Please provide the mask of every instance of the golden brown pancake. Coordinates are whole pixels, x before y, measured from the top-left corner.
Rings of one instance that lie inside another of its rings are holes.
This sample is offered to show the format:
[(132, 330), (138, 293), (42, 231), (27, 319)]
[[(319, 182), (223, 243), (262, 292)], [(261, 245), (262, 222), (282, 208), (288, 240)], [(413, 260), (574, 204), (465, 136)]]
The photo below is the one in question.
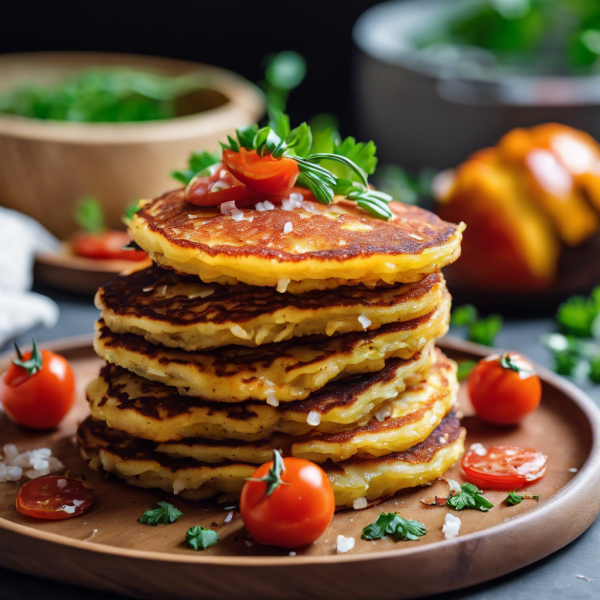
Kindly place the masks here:
[(114, 334), (101, 320), (98, 324), (94, 347), (98, 355), (108, 361), (149, 379), (177, 387), (180, 393), (223, 402), (236, 402), (249, 399), (265, 400), (274, 403), (303, 399), (335, 378), (358, 373), (372, 372), (382, 369), (386, 359), (394, 357), (409, 358), (432, 340), (446, 333), (449, 320), (450, 298), (446, 295), (441, 304), (429, 314), (410, 321), (387, 324), (373, 331), (347, 333), (331, 338), (324, 336), (310, 336), (255, 348), (228, 346), (205, 352), (187, 352), (155, 345), (134, 334)]
[[(88, 419), (81, 424), (78, 430), (78, 438), (84, 458), (90, 461), (90, 466), (116, 475), (132, 485), (144, 488), (157, 488), (193, 500), (201, 500), (219, 493), (239, 493), (245, 482), (255, 471), (256, 465), (230, 461), (213, 464), (201, 463), (191, 458), (175, 459), (155, 451), (155, 443), (129, 437), (108, 428), (102, 423)], [(355, 499), (365, 496), (369, 502), (389, 496), (401, 489), (425, 484), (441, 476), (458, 458), (463, 451), (465, 433), (458, 420), (452, 416), (447, 416), (427, 439), (408, 450), (373, 459), (353, 458), (339, 463), (327, 462), (322, 465), (333, 486), (336, 505), (351, 507)]]
[(417, 318), (429, 313), (440, 303), (445, 290), (445, 282), (440, 273), (432, 273), (419, 282), (372, 289), (363, 286), (341, 287), (334, 290), (315, 290), (304, 294), (278, 293), (274, 289), (247, 285), (227, 286), (201, 283), (197, 277), (183, 277), (155, 266), (128, 275), (115, 278), (98, 291), (96, 303), (107, 326), (115, 333), (134, 333), (153, 343), (188, 350), (210, 349), (231, 344), (252, 347), (308, 335), (336, 335), (350, 332), (376, 329), (385, 324)]
[(363, 458), (374, 458), (394, 452), (401, 452), (423, 441), (454, 406), (458, 389), (455, 364), (439, 353), (438, 359), (430, 371), (424, 373), (420, 382), (410, 387), (394, 399), (389, 401), (363, 426), (355, 426), (336, 433), (313, 432), (308, 435), (296, 437), (279, 434), (266, 439), (253, 442), (242, 442), (230, 439), (218, 440), (191, 438), (158, 444), (155, 450), (175, 458), (191, 458), (204, 463), (217, 463), (225, 460), (259, 464), (270, 461), (275, 448), (280, 450), (284, 456), (293, 456), (321, 463), (331, 460), (338, 463), (356, 456)]
[[(201, 208), (188, 203), (183, 196), (183, 190), (177, 190), (144, 204), (130, 222), (130, 233), (134, 241), (147, 252), (159, 266), (184, 274), (198, 276), (203, 282), (233, 285), (239, 283), (277, 288), (281, 292), (302, 293), (309, 290), (359, 284), (376, 287), (382, 283), (415, 282), (455, 261), (459, 256), (463, 225), (453, 225), (418, 207), (394, 202), (390, 204), (395, 219), (387, 221), (369, 216), (353, 203), (337, 199), (329, 207), (313, 202), (308, 203), (309, 210), (298, 208), (288, 211), (281, 208), (264, 211), (244, 209), (243, 220), (234, 220), (229, 214), (222, 214), (219, 207)], [(291, 223), (292, 231), (284, 234), (286, 223)]]
[[(304, 435), (312, 431), (331, 433), (366, 424), (384, 402), (394, 399), (409, 386), (418, 384), (436, 356), (431, 346), (408, 359), (392, 358), (385, 361), (385, 367), (377, 372), (351, 376), (332, 381), (306, 399), (283, 403), (273, 406), (261, 401), (246, 401), (238, 403), (221, 403), (179, 394), (175, 388), (143, 378), (123, 368), (108, 364), (103, 367), (98, 378), (91, 382), (87, 389), (87, 396), (93, 418), (107, 422), (108, 426), (134, 436), (158, 442), (178, 441), (185, 438), (196, 437), (253, 441), (264, 439), (278, 432), (293, 436)], [(310, 412), (318, 414), (318, 425), (309, 425), (307, 419)]]

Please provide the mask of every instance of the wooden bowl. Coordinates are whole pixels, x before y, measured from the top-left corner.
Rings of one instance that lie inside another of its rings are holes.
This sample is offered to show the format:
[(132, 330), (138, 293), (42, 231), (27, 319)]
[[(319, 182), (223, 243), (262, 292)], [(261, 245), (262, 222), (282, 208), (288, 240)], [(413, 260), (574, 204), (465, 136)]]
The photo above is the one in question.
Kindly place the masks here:
[[(215, 107), (205, 111), (162, 121), (135, 123), (76, 123), (34, 119), (0, 114), (0, 154), (2, 161), (0, 172), (0, 204), (23, 212), (35, 218), (62, 240), (75, 230), (72, 214), (74, 205), (82, 196), (89, 194), (99, 199), (104, 205), (110, 227), (117, 227), (124, 207), (141, 197), (153, 197), (176, 185), (169, 175), (171, 170), (184, 167), (191, 150), (215, 150), (222, 139), (238, 126), (255, 122), (264, 114), (265, 103), (261, 92), (246, 80), (228, 71), (207, 65), (163, 58), (123, 54), (71, 52), (15, 54), (0, 56), (0, 92), (9, 90), (20, 84), (29, 83), (49, 85), (63, 79), (80, 70), (97, 67), (126, 67), (174, 76), (193, 72), (205, 77), (212, 96), (210, 101)], [(185, 112), (193, 112), (194, 97), (189, 97)]]

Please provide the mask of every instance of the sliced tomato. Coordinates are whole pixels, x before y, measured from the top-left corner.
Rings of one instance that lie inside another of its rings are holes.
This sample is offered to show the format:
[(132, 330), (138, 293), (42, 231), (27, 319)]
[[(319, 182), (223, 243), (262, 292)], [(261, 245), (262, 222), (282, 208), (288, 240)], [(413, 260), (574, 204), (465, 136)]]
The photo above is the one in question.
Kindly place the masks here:
[(38, 518), (55, 520), (72, 518), (80, 516), (88, 510), (92, 504), (94, 496), (93, 491), (77, 479), (69, 477), (53, 476), (46, 476), (32, 480), (24, 485), (17, 496), (16, 507), (19, 512), (25, 515)]
[(127, 250), (123, 247), (130, 243), (130, 237), (126, 232), (111, 230), (97, 234), (84, 232), (79, 232), (74, 235), (71, 240), (71, 246), (73, 251), (76, 255), (88, 258), (106, 260), (114, 259), (123, 260), (140, 261), (145, 259), (149, 256), (145, 252), (136, 250)]
[(531, 448), (523, 448), (515, 446), (493, 446), (488, 448), (485, 455), (478, 454), (473, 450), (465, 454), (462, 460), (462, 466), (467, 480), (483, 489), (490, 488), (505, 490), (510, 490), (530, 484), (538, 480), (546, 474), (548, 456)]
[(297, 162), (288, 157), (276, 158), (269, 154), (260, 157), (256, 150), (247, 150), (241, 147), (239, 153), (231, 150), (223, 150), (223, 162), (225, 166), (234, 177), (251, 189), (264, 194), (281, 195), (289, 193), (296, 181), (300, 173)]
[(246, 191), (246, 186), (238, 180), (222, 165), (216, 165), (211, 169), (212, 173), (203, 177), (195, 177), (186, 188), (185, 195), (186, 200), (198, 206), (217, 206), (225, 202), (241, 200), (244, 196)]

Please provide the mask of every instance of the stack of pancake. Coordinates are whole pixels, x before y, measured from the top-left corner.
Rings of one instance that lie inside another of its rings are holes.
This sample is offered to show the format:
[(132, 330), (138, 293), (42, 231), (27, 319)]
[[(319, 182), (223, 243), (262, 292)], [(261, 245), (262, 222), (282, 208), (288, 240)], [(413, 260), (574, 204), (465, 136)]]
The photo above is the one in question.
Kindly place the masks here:
[(459, 257), (462, 227), (449, 224), (419, 208), (392, 202), (393, 220), (372, 218), (345, 199), (328, 206), (294, 198), (268, 211), (269, 203), (231, 212), (188, 204), (180, 190), (143, 204), (130, 223), (130, 236), (155, 261), (152, 266), (117, 278), (100, 289), (95, 300), (101, 312), (94, 349), (107, 363), (86, 391), (92, 414), (78, 429), (82, 450), (93, 466), (115, 474), (134, 486), (162, 489), (196, 501), (221, 493), (238, 493), (257, 466), (272, 459), (273, 449), (319, 463), (332, 481), (337, 506), (362, 506), (404, 488), (424, 484), (442, 475), (463, 452), (464, 431), (452, 413), (457, 391), (455, 365), (435, 347), (435, 339), (447, 331), (451, 301), (440, 269)]

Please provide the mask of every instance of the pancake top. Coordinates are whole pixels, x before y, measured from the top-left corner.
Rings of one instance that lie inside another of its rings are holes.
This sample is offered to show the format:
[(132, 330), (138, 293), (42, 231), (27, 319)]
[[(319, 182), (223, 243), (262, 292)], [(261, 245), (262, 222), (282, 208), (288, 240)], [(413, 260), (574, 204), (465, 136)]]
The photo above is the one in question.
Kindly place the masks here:
[[(134, 220), (144, 220), (150, 230), (185, 248), (196, 249), (213, 256), (222, 253), (232, 256), (253, 256), (295, 263), (309, 257), (324, 260), (344, 260), (376, 254), (396, 255), (421, 253), (424, 249), (443, 245), (456, 235), (461, 227), (443, 221), (432, 213), (418, 207), (397, 202), (389, 203), (395, 218), (389, 221), (371, 217), (356, 207), (354, 203), (340, 200), (328, 206), (313, 202), (311, 212), (303, 209), (285, 210), (278, 209), (262, 211), (244, 208), (244, 219), (236, 222), (228, 214), (222, 214), (218, 207), (201, 208), (187, 202), (183, 196), (183, 190), (175, 190), (147, 204), (135, 215)], [(284, 227), (289, 221), (292, 225), (292, 231), (284, 235)]]

